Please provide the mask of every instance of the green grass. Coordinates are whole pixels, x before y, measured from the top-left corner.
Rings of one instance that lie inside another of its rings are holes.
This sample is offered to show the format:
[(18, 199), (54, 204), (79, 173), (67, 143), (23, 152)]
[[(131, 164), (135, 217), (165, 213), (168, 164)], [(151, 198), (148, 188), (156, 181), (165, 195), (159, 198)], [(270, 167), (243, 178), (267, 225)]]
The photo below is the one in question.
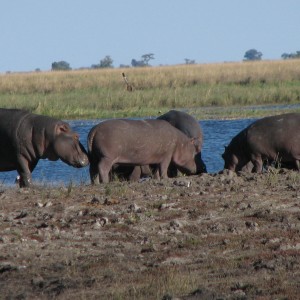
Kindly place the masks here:
[[(300, 60), (288, 61), (269, 61), (234, 63), (198, 65), (184, 65), (165, 67), (89, 70), (60, 72), (16, 73), (0, 75), (0, 106), (4, 108), (24, 108), (36, 113), (67, 119), (157, 116), (161, 112), (165, 112), (171, 109), (187, 109), (199, 117), (209, 118), (213, 117), (232, 118), (246, 115), (257, 116), (268, 113), (255, 109), (237, 110), (236, 107), (244, 107), (258, 105), (283, 104), (290, 104), (299, 103), (300, 97)], [(133, 87), (133, 92), (128, 92), (122, 77), (124, 71)]]

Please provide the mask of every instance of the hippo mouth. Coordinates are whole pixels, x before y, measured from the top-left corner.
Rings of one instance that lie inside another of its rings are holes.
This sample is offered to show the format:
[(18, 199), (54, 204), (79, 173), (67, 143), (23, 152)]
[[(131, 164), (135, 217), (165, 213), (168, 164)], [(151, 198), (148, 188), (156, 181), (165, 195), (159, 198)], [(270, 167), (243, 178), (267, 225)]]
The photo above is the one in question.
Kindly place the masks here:
[(78, 160), (74, 161), (69, 161), (62, 158), (61, 159), (63, 162), (73, 167), (77, 168), (81, 168), (87, 166), (89, 163), (89, 161), (87, 157), (85, 157)]
[(197, 170), (196, 167), (191, 171), (190, 169), (180, 166), (177, 165), (178, 170), (182, 173), (188, 176), (190, 176), (196, 174)]
[(89, 163), (89, 161), (87, 157), (86, 157), (82, 159), (80, 159), (73, 165), (77, 168), (79, 168), (87, 166)]

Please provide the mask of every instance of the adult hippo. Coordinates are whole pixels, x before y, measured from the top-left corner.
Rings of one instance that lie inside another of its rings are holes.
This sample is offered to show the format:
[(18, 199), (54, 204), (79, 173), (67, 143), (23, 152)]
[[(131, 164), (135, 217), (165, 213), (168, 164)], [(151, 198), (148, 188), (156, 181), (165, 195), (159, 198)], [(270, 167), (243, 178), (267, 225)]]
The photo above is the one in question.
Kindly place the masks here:
[[(185, 112), (174, 110), (170, 110), (170, 111), (158, 117), (157, 119), (164, 120), (168, 122), (173, 126), (178, 129), (190, 138), (194, 138), (194, 143), (197, 153), (195, 157), (195, 161), (197, 166), (197, 174), (203, 173), (207, 172), (206, 166), (202, 159), (201, 155), (201, 151), (203, 142), (203, 136), (201, 128), (199, 124), (196, 119), (192, 116)], [(177, 175), (177, 169), (171, 166), (169, 169), (169, 173), (172, 174), (172, 177)]]
[(32, 183), (31, 174), (40, 159), (56, 160), (60, 159), (64, 162), (74, 167), (83, 167), (88, 165), (88, 159), (86, 151), (79, 141), (78, 134), (72, 132), (68, 124), (60, 120), (45, 116), (33, 114), (25, 110), (13, 109), (0, 109), (0, 137), (1, 141), (0, 154), (0, 171), (6, 171), (17, 170), (20, 177), (19, 182), (20, 187), (29, 187)]
[[(196, 150), (195, 161), (197, 168), (196, 174), (205, 173), (207, 172), (206, 166), (202, 159), (201, 155), (201, 151), (203, 142), (203, 136), (202, 131), (199, 124), (196, 119), (187, 113), (181, 111), (172, 110), (158, 117), (157, 119), (166, 121), (190, 138), (194, 138), (194, 145)], [(112, 173), (118, 177), (128, 179), (132, 181), (137, 181), (143, 176), (151, 176), (155, 169), (148, 166), (141, 167), (115, 165), (113, 168)], [(168, 177), (176, 177), (178, 173), (177, 167), (171, 162), (171, 163), (168, 169)]]
[(158, 165), (157, 173), (162, 178), (168, 178), (167, 172), (168, 168), (171, 161), (179, 168), (188, 173), (196, 174), (196, 166), (194, 158), (196, 152), (194, 144), (194, 139), (190, 139), (184, 134), (164, 120), (133, 120), (117, 119), (102, 122), (91, 129), (88, 136), (88, 150), (90, 161), (90, 175), (92, 183), (109, 182), (109, 172), (114, 164), (143, 166), (148, 165)]
[(233, 138), (228, 147), (225, 148), (225, 151), (222, 156), (225, 162), (224, 168), (235, 171), (246, 170), (261, 173), (264, 161), (273, 162), (273, 161), (282, 163), (291, 166), (292, 163), (298, 171), (300, 168), (299, 160), (300, 160), (300, 113), (288, 113), (281, 115), (266, 117), (255, 122), (243, 130)]

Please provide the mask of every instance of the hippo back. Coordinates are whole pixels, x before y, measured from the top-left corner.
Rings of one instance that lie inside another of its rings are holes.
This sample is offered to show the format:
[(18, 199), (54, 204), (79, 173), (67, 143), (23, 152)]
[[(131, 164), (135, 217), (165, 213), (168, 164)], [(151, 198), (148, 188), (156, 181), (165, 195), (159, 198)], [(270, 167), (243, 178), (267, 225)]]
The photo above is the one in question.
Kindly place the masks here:
[(186, 135), (191, 138), (197, 138), (198, 142), (197, 148), (197, 152), (200, 152), (202, 147), (203, 140), (203, 136), (202, 131), (199, 124), (195, 118), (187, 113), (181, 111), (171, 110), (165, 114), (162, 115), (157, 118), (158, 119), (164, 120), (168, 122), (173, 126), (178, 129)]

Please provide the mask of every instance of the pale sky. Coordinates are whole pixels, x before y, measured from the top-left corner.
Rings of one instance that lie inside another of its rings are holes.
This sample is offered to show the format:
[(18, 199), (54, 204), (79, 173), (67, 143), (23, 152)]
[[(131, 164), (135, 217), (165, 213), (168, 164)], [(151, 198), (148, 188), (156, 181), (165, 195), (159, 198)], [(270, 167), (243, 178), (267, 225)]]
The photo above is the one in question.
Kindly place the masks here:
[(151, 65), (168, 65), (184, 63), (186, 58), (194, 60), (198, 63), (205, 63), (231, 61), (242, 61), (246, 51), (253, 48), (263, 53), (262, 59), (280, 59), (283, 52), (290, 53), (300, 50), (300, 0), (230, 0), (226, 1), (222, 0), (154, 0), (150, 1), (134, 0), (47, 0), (0, 0), (0, 72), (17, 71), (50, 70), (53, 61), (67, 61), (72, 68), (89, 67), (93, 64), (97, 64), (108, 54), (113, 60), (113, 65), (118, 68), (120, 64), (130, 65), (132, 59), (140, 60), (143, 54), (153, 53), (155, 59), (150, 61)]

